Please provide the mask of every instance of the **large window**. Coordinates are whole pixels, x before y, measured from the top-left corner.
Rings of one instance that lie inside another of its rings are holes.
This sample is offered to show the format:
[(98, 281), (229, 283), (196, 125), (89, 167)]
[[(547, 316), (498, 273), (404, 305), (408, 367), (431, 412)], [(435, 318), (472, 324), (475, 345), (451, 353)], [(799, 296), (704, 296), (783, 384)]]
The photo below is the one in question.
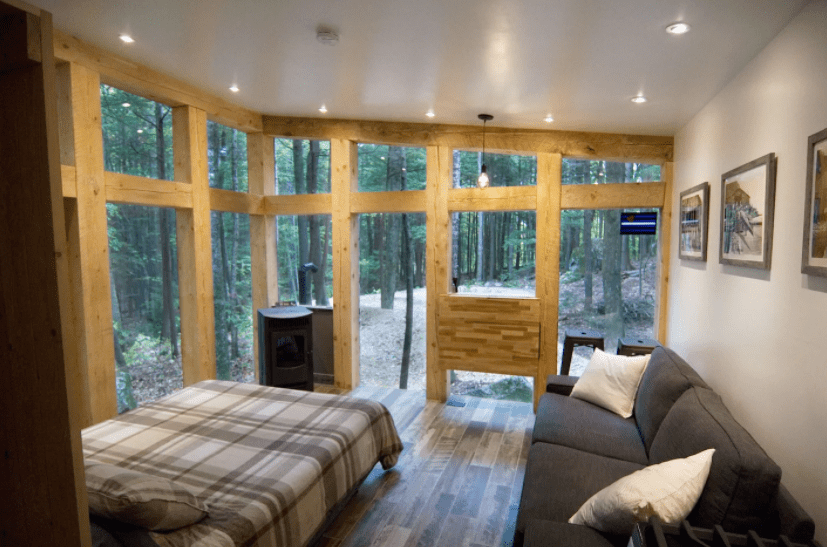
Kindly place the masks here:
[(426, 334), (426, 292), (426, 221), (424, 213), (408, 214), (360, 214), (360, 350), (360, 376), (363, 384), (411, 389), (425, 389)]
[(128, 205), (107, 204), (112, 302), (115, 340), (117, 399), (119, 413), (173, 392), (183, 386), (179, 336), (178, 288), (175, 229), (175, 211), (171, 209)]
[(170, 107), (107, 85), (101, 85), (101, 108), (105, 167), (107, 171), (172, 181), (174, 177), (173, 161), (172, 116)]
[(247, 193), (248, 188), (247, 167), (247, 135), (243, 132), (208, 120), (207, 128), (208, 140), (209, 187)]
[(486, 167), (491, 186), (525, 186), (536, 185), (537, 160), (535, 156), (527, 156), (461, 151), (454, 151), (454, 188), (471, 188), (477, 186), (477, 182), (483, 163)]
[(275, 139), (276, 194), (283, 195), (330, 193), (330, 141), (320, 141), (296, 139)]
[[(633, 337), (653, 338), (655, 305), (657, 294), (657, 260), (658, 234), (643, 235), (633, 234), (621, 235), (620, 230), (622, 211), (617, 209), (604, 210), (563, 210), (561, 217), (560, 287), (559, 294), (559, 347), (562, 348), (565, 329), (582, 328), (598, 330), (605, 335), (605, 351), (615, 353), (619, 338)], [(571, 364), (571, 374), (578, 375), (588, 362), (591, 350), (582, 347), (575, 354)], [(558, 365), (562, 354), (561, 348), (558, 352)]]
[(223, 380), (232, 380), (242, 382), (253, 382), (255, 378), (253, 358), (253, 329), (250, 245), (250, 215), (212, 211), (213, 280), (215, 307), (216, 378)]
[(618, 183), (649, 182), (656, 182), (661, 180), (661, 167), (657, 165), (587, 160), (580, 160), (564, 158), (562, 164), (562, 184), (595, 184)]
[(292, 302), (324, 306), (331, 306), (332, 288), (332, 228), (330, 215), (310, 215), (306, 216), (287, 215), (277, 217), (279, 301)]
[(424, 148), (417, 148), (369, 144), (358, 144), (359, 169), (358, 186), (359, 191), (385, 191), (424, 190), (426, 186), (426, 152)]
[(536, 211), (511, 211), (507, 212), (466, 212), (453, 214), (452, 225), (453, 250), (452, 269), (458, 292), (503, 297), (531, 297), (535, 295), (536, 247)]

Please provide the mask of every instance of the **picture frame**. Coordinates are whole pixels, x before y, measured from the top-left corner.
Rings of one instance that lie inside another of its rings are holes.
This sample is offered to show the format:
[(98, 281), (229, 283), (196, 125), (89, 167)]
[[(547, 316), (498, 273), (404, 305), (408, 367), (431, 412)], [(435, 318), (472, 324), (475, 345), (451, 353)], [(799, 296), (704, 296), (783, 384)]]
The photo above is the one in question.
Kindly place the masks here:
[(704, 182), (680, 193), (678, 222), (679, 244), (679, 259), (707, 262), (710, 186), (709, 182)]
[(767, 270), (771, 269), (772, 244), (777, 160), (773, 152), (725, 173), (721, 176), (721, 187), (719, 263)]
[(827, 277), (827, 169), (827, 128), (808, 137), (808, 152), (802, 254), (802, 263), (801, 272), (806, 274)]

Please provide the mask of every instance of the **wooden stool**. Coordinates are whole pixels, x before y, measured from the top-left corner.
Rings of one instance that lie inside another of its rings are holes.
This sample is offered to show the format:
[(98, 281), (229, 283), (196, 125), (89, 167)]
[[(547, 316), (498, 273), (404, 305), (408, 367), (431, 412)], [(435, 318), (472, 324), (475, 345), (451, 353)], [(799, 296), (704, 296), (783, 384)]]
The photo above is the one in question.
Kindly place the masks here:
[(617, 350), (617, 355), (635, 356), (651, 354), (654, 348), (661, 345), (657, 340), (646, 338), (628, 337), (619, 339)]
[(561, 375), (568, 375), (569, 373), (574, 347), (579, 346), (587, 346), (596, 349), (604, 350), (604, 338), (602, 333), (594, 330), (569, 329), (565, 331), (563, 354), (561, 364)]

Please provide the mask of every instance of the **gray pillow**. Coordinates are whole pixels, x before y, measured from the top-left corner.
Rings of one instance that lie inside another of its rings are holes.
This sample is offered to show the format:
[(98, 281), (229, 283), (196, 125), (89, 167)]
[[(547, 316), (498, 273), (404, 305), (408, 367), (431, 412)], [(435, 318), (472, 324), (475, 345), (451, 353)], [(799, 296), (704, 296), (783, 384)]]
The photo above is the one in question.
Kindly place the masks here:
[(170, 480), (127, 469), (113, 465), (95, 462), (86, 462), (86, 480), (90, 513), (155, 531), (174, 530), (197, 522), (207, 515), (207, 506), (185, 487)]

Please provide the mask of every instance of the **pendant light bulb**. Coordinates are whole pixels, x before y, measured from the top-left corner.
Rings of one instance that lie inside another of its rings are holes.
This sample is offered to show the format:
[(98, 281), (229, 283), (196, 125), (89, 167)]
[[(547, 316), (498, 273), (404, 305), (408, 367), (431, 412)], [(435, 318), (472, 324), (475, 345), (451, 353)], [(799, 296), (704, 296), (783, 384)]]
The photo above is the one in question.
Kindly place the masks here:
[(486, 122), (492, 120), (493, 116), (489, 114), (479, 114), (477, 117), (483, 121), (483, 147), (482, 156), (483, 163), (481, 167), (481, 172), (478, 178), (477, 183), (478, 188), (483, 189), (489, 186), (490, 180), (487, 172), (487, 168), (484, 162), (485, 160), (485, 126)]
[(487, 172), (487, 168), (485, 164), (483, 164), (481, 170), (480, 174), (477, 181), (477, 186), (481, 189), (488, 187), (490, 182)]

